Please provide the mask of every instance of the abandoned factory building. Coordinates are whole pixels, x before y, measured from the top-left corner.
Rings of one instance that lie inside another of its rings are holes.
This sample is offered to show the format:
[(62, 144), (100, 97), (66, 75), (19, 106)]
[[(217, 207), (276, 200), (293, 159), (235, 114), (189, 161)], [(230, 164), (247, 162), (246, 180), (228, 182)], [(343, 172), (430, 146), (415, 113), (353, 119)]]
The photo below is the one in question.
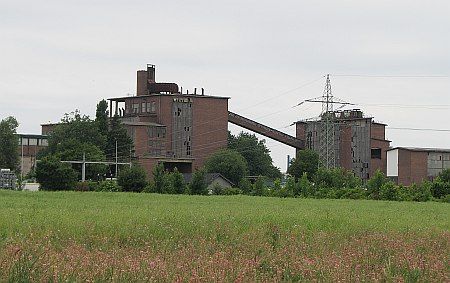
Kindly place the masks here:
[(176, 167), (181, 173), (190, 173), (201, 167), (209, 156), (220, 149), (227, 147), (228, 125), (228, 97), (222, 97), (206, 95), (203, 89), (183, 92), (176, 83), (156, 83), (155, 78), (155, 65), (148, 64), (147, 69), (137, 71), (137, 91), (136, 96), (131, 96), (115, 98), (109, 98), (109, 112), (111, 117), (117, 115), (127, 130), (134, 143), (134, 156), (149, 174), (157, 163), (163, 163), (166, 170), (171, 170)]
[(390, 145), (390, 141), (385, 138), (385, 124), (374, 121), (373, 117), (365, 117), (360, 109), (352, 109), (354, 110), (334, 111), (325, 115), (330, 115), (329, 132), (325, 133), (327, 125), (325, 123), (323, 115), (320, 120), (308, 121), (300, 121), (296, 122), (296, 138), (305, 141), (305, 147), (318, 152), (321, 163), (329, 168), (341, 167), (353, 171), (355, 175), (365, 180), (369, 179), (374, 173), (378, 169), (386, 174), (386, 153)]

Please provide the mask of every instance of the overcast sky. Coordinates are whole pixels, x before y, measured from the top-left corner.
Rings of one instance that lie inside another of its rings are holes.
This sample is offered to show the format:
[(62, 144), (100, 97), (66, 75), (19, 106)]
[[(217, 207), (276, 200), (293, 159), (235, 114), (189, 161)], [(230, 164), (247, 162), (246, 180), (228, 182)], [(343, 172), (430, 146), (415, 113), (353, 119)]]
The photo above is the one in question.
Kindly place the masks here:
[[(101, 99), (135, 94), (136, 88), (136, 70), (145, 68), (147, 63), (156, 64), (156, 81), (175, 82), (185, 89), (205, 87), (207, 94), (231, 97), (229, 104), (230, 110), (291, 134), (295, 134), (295, 127), (286, 127), (296, 120), (319, 116), (320, 105), (306, 104), (296, 108), (291, 107), (305, 99), (321, 96), (325, 82), (324, 75), (330, 72), (333, 94), (346, 101), (355, 103), (367, 114), (392, 127), (438, 129), (449, 129), (450, 91), (450, 1), (381, 1), (264, 1), (205, 1), (146, 1), (83, 0), (35, 1), (1, 0), (0, 8), (0, 119), (10, 115), (19, 119), (19, 133), (40, 133), (40, 123), (59, 121), (63, 114), (78, 109), (83, 113), (94, 116), (96, 103)], [(450, 148), (450, 132), (387, 129), (387, 137), (396, 146), (440, 147)], [(295, 150), (267, 138), (267, 143), (277, 166), (285, 171), (287, 154), (293, 155)], [(242, 129), (229, 125), (232, 132), (237, 133)]]

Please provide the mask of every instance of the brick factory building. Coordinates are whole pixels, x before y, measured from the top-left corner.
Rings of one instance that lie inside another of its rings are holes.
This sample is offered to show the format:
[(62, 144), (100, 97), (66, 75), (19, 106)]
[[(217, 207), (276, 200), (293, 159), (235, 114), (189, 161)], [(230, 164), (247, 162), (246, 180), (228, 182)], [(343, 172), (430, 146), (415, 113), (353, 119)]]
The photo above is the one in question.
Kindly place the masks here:
[(175, 83), (155, 83), (155, 66), (148, 64), (146, 70), (137, 71), (137, 91), (136, 96), (109, 98), (109, 116), (118, 115), (133, 141), (135, 149), (134, 155), (138, 162), (145, 168), (146, 172), (150, 175), (154, 166), (161, 161), (167, 170), (171, 170), (176, 167), (183, 173), (190, 173), (201, 167), (209, 156), (220, 149), (227, 147), (228, 127), (228, 97), (221, 97), (206, 95), (203, 90), (183, 93)]
[(395, 147), (387, 151), (387, 176), (398, 184), (406, 185), (410, 185), (413, 183), (420, 183), (424, 180), (432, 180), (440, 174), (444, 170), (450, 168), (450, 149), (421, 148), (407, 147)]
[[(387, 160), (386, 153), (389, 148), (390, 142), (385, 136), (385, 124), (375, 122), (373, 117), (364, 117), (363, 112), (355, 108), (354, 110), (334, 111), (327, 114), (331, 115), (333, 139), (328, 142), (332, 151), (334, 163), (331, 167), (341, 167), (353, 171), (356, 176), (360, 177), (364, 180), (368, 180), (374, 173), (378, 169), (385, 173)], [(296, 122), (296, 135), (297, 139), (305, 141), (305, 147), (318, 152), (322, 160), (321, 152), (325, 146), (326, 141), (322, 134), (325, 126), (322, 117), (319, 121), (300, 121)]]
[(31, 171), (35, 169), (37, 159), (37, 154), (48, 146), (47, 137), (46, 135), (26, 134), (18, 134), (19, 138), (18, 152), (20, 164), (22, 175), (26, 175)]

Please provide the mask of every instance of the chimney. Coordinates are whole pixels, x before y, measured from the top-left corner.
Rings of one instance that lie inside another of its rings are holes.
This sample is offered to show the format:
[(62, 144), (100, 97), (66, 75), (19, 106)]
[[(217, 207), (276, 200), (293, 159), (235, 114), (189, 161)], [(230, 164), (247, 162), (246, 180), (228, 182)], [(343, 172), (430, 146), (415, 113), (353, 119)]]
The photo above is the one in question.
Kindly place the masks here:
[(142, 70), (138, 70), (137, 73), (137, 84), (136, 95), (138, 96), (143, 95), (147, 95), (148, 93), (148, 88), (147, 84), (148, 80), (148, 71)]
[(151, 83), (155, 83), (156, 82), (155, 79), (155, 65), (149, 64), (147, 64), (148, 81)]
[(201, 94), (203, 97), (204, 93), (204, 88), (201, 88)]
[(197, 89), (198, 88), (194, 88), (194, 95), (198, 94), (196, 93)]

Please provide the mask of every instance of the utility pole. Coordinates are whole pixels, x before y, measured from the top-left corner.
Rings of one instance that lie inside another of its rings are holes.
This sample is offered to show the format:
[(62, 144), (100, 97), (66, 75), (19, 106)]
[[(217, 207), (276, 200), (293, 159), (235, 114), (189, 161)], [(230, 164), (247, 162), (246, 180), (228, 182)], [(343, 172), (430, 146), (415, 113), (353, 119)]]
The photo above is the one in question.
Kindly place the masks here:
[(115, 141), (115, 174), (117, 179), (118, 176), (118, 153), (117, 138)]
[(23, 139), (24, 138), (20, 137), (21, 141), (21, 180), (23, 180), (24, 162), (24, 152)]
[(335, 151), (336, 147), (335, 136), (335, 128), (333, 108), (333, 97), (331, 89), (331, 84), (330, 79), (328, 74), (326, 79), (326, 83), (324, 91), (322, 98), (322, 109), (319, 133), (320, 137), (319, 144), (319, 158), (321, 159), (322, 163), (327, 169), (336, 167)]
[(82, 182), (85, 182), (86, 172), (86, 164), (85, 153), (83, 152), (82, 168)]

